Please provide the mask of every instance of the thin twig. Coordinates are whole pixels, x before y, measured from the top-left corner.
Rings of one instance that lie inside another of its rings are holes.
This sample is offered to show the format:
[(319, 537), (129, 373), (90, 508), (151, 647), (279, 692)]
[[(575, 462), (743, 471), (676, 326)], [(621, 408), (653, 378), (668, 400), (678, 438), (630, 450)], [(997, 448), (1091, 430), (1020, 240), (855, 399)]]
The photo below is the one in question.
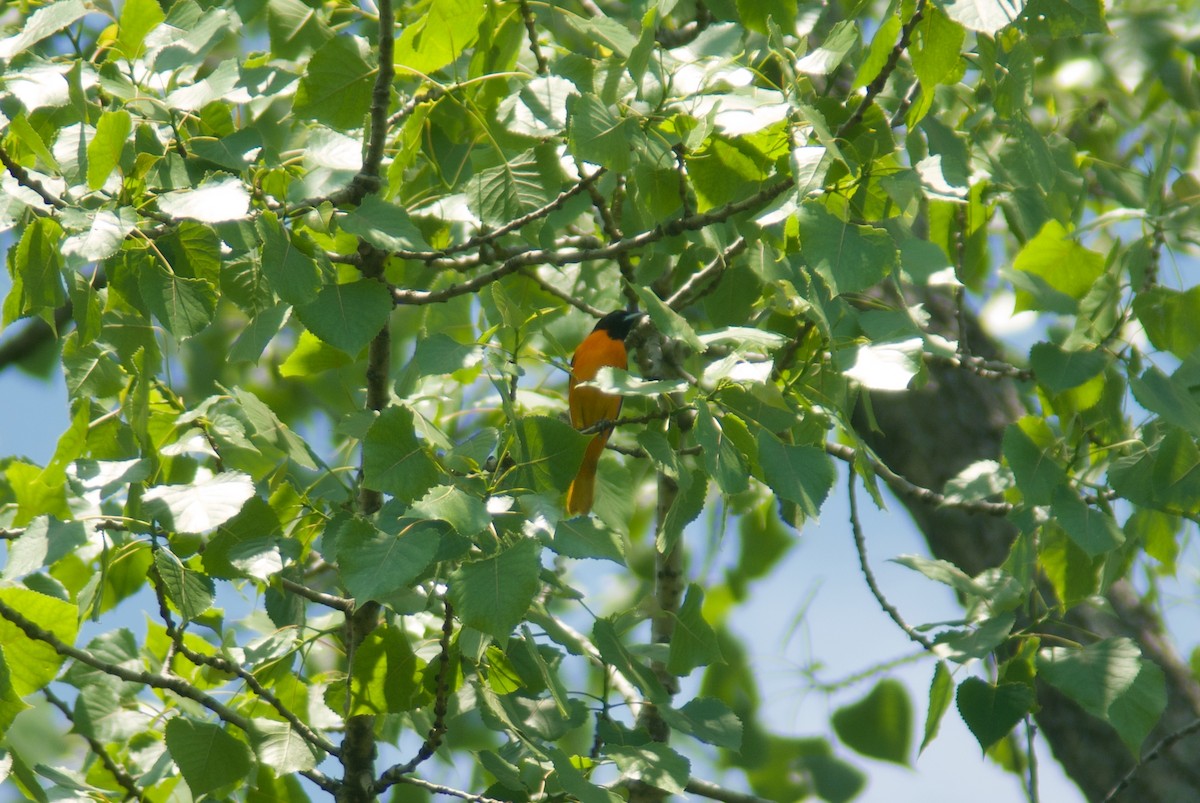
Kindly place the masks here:
[(852, 469), (849, 474), (848, 487), (850, 518), (855, 545), (862, 573), (872, 594), (880, 606), (903, 632), (912, 640), (931, 653), (934, 647), (933, 642), (919, 633), (905, 622), (899, 612), (884, 596), (878, 585), (868, 562), (864, 535), (858, 513), (855, 489), (857, 475)]
[(1112, 803), (1133, 781), (1142, 767), (1161, 756), (1177, 743), (1187, 737), (1200, 732), (1200, 719), (1197, 719), (1165, 737), (1147, 752), (1143, 756), (1124, 776), (1103, 799), (1102, 803)]
[(873, 81), (868, 85), (862, 99), (851, 115), (837, 130), (836, 137), (843, 140), (851, 130), (861, 122), (866, 112), (873, 104), (897, 66), (901, 57), (907, 48), (913, 32), (924, 16), (925, 0), (918, 0), (913, 16), (902, 28), (898, 42), (890, 53), (885, 64)]
[(954, 356), (935, 354), (926, 354), (925, 358), (927, 362), (963, 369), (986, 379), (1011, 379), (1019, 381), (1034, 381), (1036, 377), (1031, 369), (1023, 368), (998, 360), (989, 360), (981, 357), (968, 354), (961, 354)]
[(425, 740), (414, 757), (406, 763), (392, 766), (381, 775), (374, 787), (374, 792), (378, 795), (411, 773), (422, 763), (430, 758), (441, 745), (446, 731), (446, 719), (450, 689), (449, 679), (451, 664), (450, 650), (453, 633), (453, 609), (448, 599), (444, 601), (444, 615), (437, 659), (439, 663), (436, 679), (434, 707), (434, 719)]
[(877, 458), (864, 451), (860, 451), (839, 443), (827, 442), (823, 445), (826, 452), (832, 456), (852, 465), (861, 455), (878, 476), (882, 477), (889, 487), (899, 494), (936, 506), (943, 506), (970, 512), (998, 516), (1006, 516), (1016, 508), (1011, 503), (982, 501), (972, 502), (951, 502), (942, 494), (919, 485), (898, 474)]
[(271, 692), (264, 687), (253, 674), (234, 662), (217, 655), (208, 656), (197, 652), (186, 645), (182, 631), (177, 627), (169, 610), (161, 576), (156, 567), (152, 566), (150, 572), (152, 583), (159, 605), (159, 612), (167, 634), (174, 644), (174, 650), (196, 666), (207, 666), (240, 678), (254, 694), (273, 708), (289, 723), (298, 736), (314, 748), (336, 757), (341, 753), (338, 747), (314, 731)]
[(532, 10), (527, 0), (519, 0), (519, 7), (526, 30), (530, 49), (534, 56), (537, 64), (537, 75), (546, 75), (549, 70), (549, 65), (539, 45), (536, 21)]
[(672, 49), (690, 44), (711, 24), (712, 14), (703, 2), (697, 2), (695, 18), (679, 28), (673, 29), (658, 28), (655, 33), (655, 39), (664, 49)]
[(67, 204), (55, 195), (49, 192), (39, 180), (34, 178), (28, 171), (12, 158), (6, 149), (0, 146), (0, 161), (17, 182), (35, 193), (47, 204), (56, 209), (65, 209)]
[[(413, 305), (443, 302), (461, 295), (472, 293), (524, 267), (540, 264), (559, 266), (587, 261), (613, 258), (618, 254), (635, 250), (657, 241), (690, 231), (702, 229), (745, 211), (761, 207), (794, 186), (794, 178), (786, 177), (752, 196), (703, 213), (673, 220), (649, 230), (613, 243), (595, 247), (566, 250), (550, 249), (533, 249), (511, 256), (495, 269), (460, 284), (453, 284), (435, 291), (393, 289), (393, 299), (396, 304)], [(450, 262), (445, 267), (461, 267)]]
[(76, 733), (86, 741), (90, 750), (100, 761), (117, 782), (126, 791), (126, 799), (132, 798), (142, 802), (146, 800), (144, 793), (135, 780), (123, 767), (116, 763), (103, 744), (78, 727), (73, 713), (66, 703), (53, 692), (50, 688), (46, 687), (42, 691), (46, 699), (64, 715), (71, 724)]
[(280, 584), (283, 589), (316, 603), (323, 605), (332, 609), (341, 611), (346, 614), (352, 613), (355, 607), (354, 600), (318, 591), (286, 578), (280, 577)]
[(694, 778), (690, 778), (684, 787), (686, 792), (703, 797), (725, 803), (772, 803), (769, 799), (759, 797), (752, 794), (739, 792), (725, 788), (714, 783)]
[(593, 306), (577, 296), (561, 289), (552, 283), (541, 278), (533, 268), (525, 267), (518, 270), (519, 274), (536, 283), (544, 292), (557, 298), (587, 314), (597, 318), (601, 317), (606, 313), (602, 310)]
[(63, 642), (53, 633), (40, 627), (0, 599), (0, 616), (12, 623), (30, 639), (47, 644), (59, 654), (125, 681), (168, 691), (195, 702), (212, 712), (223, 721), (248, 733), (252, 732), (252, 722), (181, 678), (142, 670), (135, 670), (101, 660), (90, 653)]
[(456, 789), (443, 785), (412, 777), (400, 777), (396, 781), (423, 789), (431, 793), (445, 795), (476, 803), (507, 803), (504, 801)]
[(701, 298), (714, 287), (721, 274), (727, 269), (729, 262), (747, 248), (748, 242), (744, 236), (740, 236), (703, 268), (695, 273), (664, 302), (670, 308), (678, 310), (688, 306)]

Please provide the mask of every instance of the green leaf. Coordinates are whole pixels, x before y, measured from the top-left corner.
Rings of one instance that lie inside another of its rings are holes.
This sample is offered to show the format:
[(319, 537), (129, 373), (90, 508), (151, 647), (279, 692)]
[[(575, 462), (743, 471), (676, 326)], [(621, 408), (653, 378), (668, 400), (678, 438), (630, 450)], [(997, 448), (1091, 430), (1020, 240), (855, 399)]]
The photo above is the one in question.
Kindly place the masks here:
[(622, 781), (640, 781), (670, 794), (681, 795), (690, 776), (691, 762), (665, 745), (651, 742), (640, 746), (608, 744), (605, 748), (605, 754), (612, 759), (620, 770)]
[(398, 523), (400, 528), (397, 534), (385, 533), (363, 518), (352, 518), (338, 531), (336, 547), (339, 573), (349, 592), (357, 601), (382, 600), (408, 588), (410, 584), (426, 570), (435, 557), (440, 540), (447, 530), (441, 522), (403, 519)]
[(275, 293), (282, 299), (292, 305), (303, 305), (315, 299), (323, 282), (321, 272), (317, 262), (294, 245), (289, 235), (272, 212), (264, 212), (257, 223), (257, 231), (263, 244), (261, 261), (262, 269)]
[(382, 412), (368, 430), (363, 443), (363, 483), (365, 487), (391, 494), (401, 503), (408, 503), (421, 496), (438, 482), (440, 475), (437, 463), (432, 459), (416, 436), (412, 411), (402, 405), (392, 405)]
[(907, 390), (913, 378), (920, 373), (923, 362), (924, 343), (921, 338), (915, 337), (900, 341), (868, 343), (856, 347), (853, 364), (842, 373), (868, 390), (901, 392)]
[(1156, 285), (1148, 289), (1138, 292), (1133, 301), (1133, 309), (1152, 344), (1157, 348), (1168, 351), (1181, 359), (1186, 359), (1195, 353), (1200, 346), (1200, 284), (1181, 292)]
[(315, 120), (338, 130), (348, 131), (362, 127), (368, 112), (376, 67), (370, 62), (371, 51), (366, 42), (355, 37), (340, 35), (329, 40), (314, 53), (296, 91), (293, 109), (300, 118)]
[[(1085, 296), (1104, 271), (1104, 256), (1081, 246), (1057, 220), (1048, 220), (1033, 240), (1028, 241), (1014, 259), (1013, 268), (1034, 278), (1053, 290), (1077, 301)], [(1041, 305), (1028, 289), (1017, 287), (1015, 311), (1040, 309)]]
[(387, 202), (375, 195), (370, 195), (360, 205), (339, 220), (339, 225), (343, 230), (361, 237), (369, 243), (384, 251), (425, 250), (429, 247), (420, 231), (415, 225), (404, 208)]
[(517, 458), (520, 468), (520, 483), (526, 488), (562, 493), (566, 491), (579, 467), (586, 447), (592, 436), (581, 435), (566, 422), (545, 416), (527, 416), (520, 419), (517, 432), (518, 442)]
[(278, 777), (314, 769), (320, 758), (313, 747), (296, 731), (290, 723), (262, 718), (254, 719), (251, 741), (256, 756), (260, 765), (268, 767)]
[(1056, 647), (1040, 650), (1037, 659), (1038, 675), (1076, 702), (1088, 712), (1112, 725), (1135, 757), (1146, 737), (1157, 723), (1167, 703), (1165, 679), (1161, 668), (1151, 661), (1142, 658), (1139, 648), (1132, 640), (1123, 637), (1106, 639), (1079, 649)]
[[(267, 347), (280, 331), (290, 315), (291, 309), (286, 303), (279, 302), (261, 311), (248, 321), (230, 348), (228, 356), (230, 362), (246, 362), (257, 363)], [(343, 353), (339, 352), (345, 360), (350, 359)]]
[(1009, 470), (993, 460), (981, 460), (973, 463), (961, 470), (959, 474), (947, 481), (943, 490), (948, 504), (963, 504), (983, 501), (1001, 494), (1006, 490), (1014, 486), (1014, 478)]
[(83, 522), (62, 522), (50, 516), (39, 516), (29, 523), (19, 537), (8, 542), (6, 561), (0, 572), (0, 578), (9, 581), (19, 580), (24, 576), (52, 564), (88, 542), (89, 529)]
[(697, 519), (703, 510), (709, 486), (707, 476), (702, 468), (698, 467), (689, 472), (679, 474), (679, 490), (656, 537), (655, 547), (660, 554), (668, 554), (675, 546), (683, 534), (684, 528)]
[(925, 91), (931, 93), (938, 84), (951, 81), (961, 73), (962, 56), (961, 51), (965, 36), (963, 27), (949, 18), (939, 7), (931, 5), (927, 7), (920, 22), (916, 27), (910, 52), (914, 70)]
[(455, 61), (465, 50), (473, 45), (478, 36), (478, 27), (486, 12), (486, 4), (477, 0), (432, 0), (427, 9), (411, 24), (406, 27), (395, 45), (395, 59), (398, 71), (412, 71), (420, 75), (428, 75)]
[(343, 351), (326, 344), (306, 329), (300, 333), (295, 348), (279, 367), (280, 376), (286, 378), (304, 378), (316, 376), (324, 372), (350, 364), (354, 360)]
[(12, 135), (26, 147), (39, 159), (54, 171), (61, 172), (62, 168), (37, 131), (30, 123), (24, 114), (18, 114), (9, 121), (9, 129)]
[(157, 262), (143, 266), (138, 273), (138, 284), (142, 297), (150, 311), (165, 329), (181, 341), (199, 334), (214, 321), (217, 305), (217, 291), (206, 279), (181, 277)]
[(944, 5), (944, 9), (952, 19), (960, 23), (970, 30), (991, 35), (998, 32), (1017, 19), (1019, 8), (1012, 0), (955, 0)]
[(634, 290), (655, 327), (659, 332), (673, 339), (681, 341), (697, 352), (703, 352), (705, 348), (704, 342), (697, 336), (694, 330), (684, 317), (670, 308), (649, 288), (633, 285)]
[(65, 302), (67, 296), (61, 277), (61, 256), (60, 241), (63, 233), (60, 225), (51, 218), (44, 217), (36, 219), (26, 227), (14, 252), (10, 252), (9, 262), (12, 286), (3, 304), (3, 324), (7, 325), (20, 318), (33, 314), (47, 316)]
[(1090, 558), (1116, 549), (1124, 543), (1125, 539), (1123, 532), (1112, 516), (1100, 509), (1088, 505), (1069, 487), (1062, 485), (1053, 490), (1051, 515), (1075, 544), (1085, 551)]
[(442, 520), (448, 523), (462, 536), (471, 537), (483, 531), (492, 521), (483, 500), (456, 487), (447, 485), (439, 485), (430, 489), (423, 498), (414, 504), (406, 514), (411, 517)]
[(875, 31), (865, 57), (860, 63), (851, 90), (857, 90), (870, 84), (881, 72), (897, 42), (903, 24), (899, 16), (892, 13), (884, 20)]
[(166, 597), (173, 603), (185, 620), (194, 620), (213, 606), (215, 587), (211, 578), (186, 568), (177, 556), (164, 546), (154, 550), (154, 564), (162, 581)]
[(1002, 446), (1004, 456), (1027, 503), (1033, 505), (1050, 505), (1055, 490), (1066, 483), (1067, 474), (1065, 469), (1051, 453), (1056, 439), (1044, 419), (1028, 416), (1007, 427), (1004, 435)]
[(89, 13), (90, 9), (83, 0), (60, 0), (35, 11), (23, 20), (18, 33), (13, 36), (0, 40), (0, 59), (10, 63), (13, 58), (44, 39), (73, 24)]
[(860, 291), (876, 284), (889, 274), (898, 262), (897, 249), (886, 231), (875, 227), (846, 223), (831, 214), (819, 203), (808, 201), (801, 206), (797, 214), (801, 241), (805, 257), (811, 267), (825, 282), (833, 294)]
[(740, 493), (748, 488), (749, 471), (742, 454), (727, 436), (720, 422), (717, 421), (709, 410), (707, 404), (699, 404), (695, 431), (697, 441), (702, 450), (702, 459), (706, 472), (714, 478), (722, 493), (729, 495)]
[(1034, 345), (1030, 351), (1030, 366), (1035, 373), (1040, 384), (1053, 394), (1058, 394), (1081, 385), (1093, 377), (1101, 374), (1111, 361), (1109, 356), (1099, 350), (1089, 350), (1067, 351), (1051, 343), (1041, 342)]
[(164, 521), (178, 533), (200, 533), (209, 531), (221, 525), (237, 514), (248, 499), (255, 495), (254, 483), (248, 475), (237, 471), (229, 471), (189, 484), (159, 485), (146, 490), (142, 498), (149, 511)]
[(669, 650), (668, 671), (678, 677), (686, 676), (697, 667), (723, 661), (716, 633), (703, 617), (702, 609), (704, 597), (703, 589), (698, 585), (689, 583), (684, 600), (675, 616), (675, 627)]
[[(19, 713), (33, 707), (23, 701), (13, 688), (5, 654), (5, 647), (0, 645), (0, 734), (6, 734)], [(7, 773), (4, 764), (4, 757), (0, 756), (0, 778), (4, 778)]]
[(168, 751), (178, 767), (192, 794), (197, 798), (220, 787), (242, 780), (253, 766), (250, 750), (246, 744), (227, 733), (219, 725), (193, 720), (179, 714), (168, 721), (165, 728), (165, 740)]
[(625, 566), (624, 543), (619, 533), (609, 528), (601, 521), (594, 517), (574, 517), (569, 519), (561, 520), (555, 525), (553, 537), (547, 544), (557, 554), (578, 559), (592, 558), (609, 560)]
[(322, 18), (321, 9), (309, 5), (299, 0), (269, 0), (267, 7), (267, 26), (271, 53), (281, 59), (296, 59), (317, 49), (334, 36), (334, 32)]
[(857, 702), (835, 710), (831, 720), (835, 731), (843, 743), (863, 755), (908, 766), (912, 731), (912, 708), (907, 692), (899, 681), (886, 678), (877, 683), (867, 695)]
[(1159, 415), (1164, 420), (1189, 432), (1194, 436), (1200, 437), (1200, 404), (1186, 384), (1175, 377), (1169, 377), (1156, 367), (1152, 365), (1147, 367), (1140, 377), (1130, 378), (1130, 388), (1138, 402), (1148, 410)]
[[(21, 698), (40, 690), (54, 680), (65, 658), (44, 642), (32, 639), (5, 618), (0, 617), (0, 639), (8, 669), (8, 680), (13, 692)], [(0, 601), (42, 629), (50, 632), (61, 642), (73, 645), (78, 631), (78, 608), (73, 604), (21, 587), (0, 588)]]
[(690, 735), (703, 742), (736, 751), (741, 749), (743, 734), (743, 724), (724, 702), (714, 698), (700, 697), (691, 700), (681, 708), (677, 709), (667, 706), (659, 707), (663, 718), (673, 729)]
[(924, 736), (918, 751), (918, 755), (931, 743), (938, 733), (942, 719), (949, 708), (954, 697), (954, 685), (952, 674), (943, 661), (937, 661), (930, 689), (928, 710), (924, 728)]
[(329, 284), (321, 287), (313, 301), (295, 308), (296, 315), (312, 333), (325, 342), (342, 350), (351, 355), (357, 355), (386, 325), (393, 307), (392, 297), (386, 285), (373, 279), (364, 279), (346, 284)]
[(1023, 683), (1004, 683), (993, 685), (976, 677), (969, 677), (959, 685), (957, 693), (957, 706), (961, 716), (985, 752), (1006, 735), (1033, 709), (1035, 698), (1032, 688)]
[(250, 194), (239, 178), (222, 176), (207, 180), (191, 188), (169, 192), (158, 197), (157, 202), (161, 211), (177, 219), (189, 219), (207, 223), (215, 223), (245, 219), (249, 216)]
[(132, 61), (142, 56), (145, 50), (145, 36), (166, 19), (162, 9), (157, 0), (127, 0), (122, 5), (118, 25), (116, 47), (127, 60)]
[(87, 147), (87, 181), (89, 189), (96, 190), (103, 186), (112, 172), (120, 162), (121, 155), (132, 127), (129, 112), (122, 110), (103, 112), (96, 124), (96, 132)]
[(595, 95), (589, 93), (584, 95), (573, 95), (567, 98), (568, 124), (568, 146), (572, 154), (580, 161), (601, 165), (616, 172), (627, 172), (631, 165), (631, 143), (636, 126), (631, 119), (621, 117)]
[(450, 577), (450, 595), (457, 613), (463, 623), (492, 636), (502, 645), (506, 643), (513, 630), (522, 620), (540, 587), (540, 543), (532, 539), (522, 539), (512, 546), (490, 557), (462, 565)]
[(829, 75), (842, 63), (846, 56), (858, 43), (858, 28), (852, 20), (843, 20), (836, 23), (825, 37), (820, 46), (806, 54), (795, 63), (795, 70), (809, 75), (822, 76)]
[(467, 182), (464, 190), (469, 206), (486, 225), (499, 226), (541, 207), (551, 199), (554, 188), (540, 168), (531, 150), (508, 159), (504, 164), (480, 171)]
[(666, 692), (653, 671), (641, 661), (633, 656), (625, 646), (620, 637), (612, 617), (596, 619), (592, 632), (592, 640), (605, 663), (609, 664), (627, 678), (652, 702), (666, 702), (667, 697)]
[(72, 234), (63, 241), (61, 250), (64, 255), (75, 256), (85, 261), (101, 261), (116, 254), (120, 249), (125, 239), (136, 227), (137, 219), (136, 213), (128, 207), (122, 207), (115, 213), (104, 208), (87, 216), (88, 227), (81, 232)]
[(558, 747), (543, 750), (550, 758), (554, 766), (554, 776), (571, 798), (582, 803), (622, 803), (623, 797), (589, 782), (577, 766), (574, 760)]
[(475, 367), (481, 360), (482, 350), (477, 344), (463, 344), (443, 332), (432, 332), (418, 341), (412, 362), (420, 376), (447, 375), (463, 369)]
[(786, 32), (795, 30), (798, 5), (797, 0), (736, 0), (737, 13), (746, 28), (765, 35), (770, 33), (771, 24)]
[(758, 434), (758, 456), (766, 483), (777, 496), (798, 505), (807, 518), (816, 518), (836, 479), (836, 470), (830, 457), (824, 450), (816, 447), (785, 444), (765, 429)]
[[(410, 712), (421, 700), (424, 691), (421, 681), (423, 664), (414, 653), (406, 635), (402, 629), (384, 625), (369, 633), (354, 654), (352, 685), (352, 699), (348, 710), (349, 716)], [(339, 711), (345, 710), (344, 682), (330, 687), (326, 702)]]
[(1101, 0), (1028, 0), (1020, 19), (1020, 25), (1031, 36), (1063, 38), (1075, 38), (1090, 34), (1105, 34), (1109, 32), (1105, 17), (1105, 6)]

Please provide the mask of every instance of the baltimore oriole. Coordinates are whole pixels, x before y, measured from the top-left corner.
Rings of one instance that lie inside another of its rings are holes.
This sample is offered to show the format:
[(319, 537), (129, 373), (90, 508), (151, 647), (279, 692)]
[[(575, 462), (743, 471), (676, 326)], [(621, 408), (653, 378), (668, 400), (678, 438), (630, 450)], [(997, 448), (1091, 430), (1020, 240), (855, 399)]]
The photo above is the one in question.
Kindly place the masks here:
[[(620, 396), (603, 392), (593, 387), (583, 387), (579, 384), (594, 379), (602, 367), (625, 369), (627, 365), (627, 353), (624, 340), (644, 315), (639, 312), (617, 310), (602, 317), (592, 331), (577, 348), (572, 358), (568, 397), (571, 422), (576, 429), (585, 429), (603, 420), (615, 420), (623, 403)], [(582, 464), (567, 493), (567, 511), (570, 515), (585, 514), (591, 510), (594, 498), (594, 486), (599, 459), (611, 434), (611, 429), (605, 429), (594, 436), (587, 446)]]

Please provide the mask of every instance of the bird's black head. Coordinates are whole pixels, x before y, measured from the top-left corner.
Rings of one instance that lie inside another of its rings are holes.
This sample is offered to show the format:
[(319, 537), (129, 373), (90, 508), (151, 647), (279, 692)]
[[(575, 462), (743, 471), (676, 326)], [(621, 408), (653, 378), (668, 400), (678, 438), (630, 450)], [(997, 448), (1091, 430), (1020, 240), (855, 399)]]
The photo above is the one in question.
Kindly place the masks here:
[(644, 318), (645, 314), (639, 311), (616, 310), (607, 314), (599, 320), (593, 331), (606, 331), (614, 340), (625, 340), (633, 328)]

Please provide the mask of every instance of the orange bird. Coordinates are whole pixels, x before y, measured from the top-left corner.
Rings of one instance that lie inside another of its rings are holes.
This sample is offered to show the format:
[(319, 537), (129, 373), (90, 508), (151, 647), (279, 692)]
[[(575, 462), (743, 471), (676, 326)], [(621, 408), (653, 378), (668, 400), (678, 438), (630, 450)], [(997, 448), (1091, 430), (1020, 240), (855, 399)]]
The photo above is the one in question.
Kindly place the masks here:
[[(624, 369), (628, 366), (625, 340), (634, 326), (644, 317), (642, 312), (618, 310), (604, 316), (576, 350), (572, 359), (568, 398), (571, 423), (577, 429), (585, 429), (603, 420), (617, 419), (623, 400), (617, 395), (603, 392), (593, 387), (582, 387), (578, 385), (595, 378), (600, 368), (609, 367)], [(567, 511), (570, 515), (585, 514), (591, 510), (594, 499), (594, 486), (599, 459), (611, 434), (612, 429), (605, 429), (594, 436), (587, 446), (582, 464), (567, 493)]]

